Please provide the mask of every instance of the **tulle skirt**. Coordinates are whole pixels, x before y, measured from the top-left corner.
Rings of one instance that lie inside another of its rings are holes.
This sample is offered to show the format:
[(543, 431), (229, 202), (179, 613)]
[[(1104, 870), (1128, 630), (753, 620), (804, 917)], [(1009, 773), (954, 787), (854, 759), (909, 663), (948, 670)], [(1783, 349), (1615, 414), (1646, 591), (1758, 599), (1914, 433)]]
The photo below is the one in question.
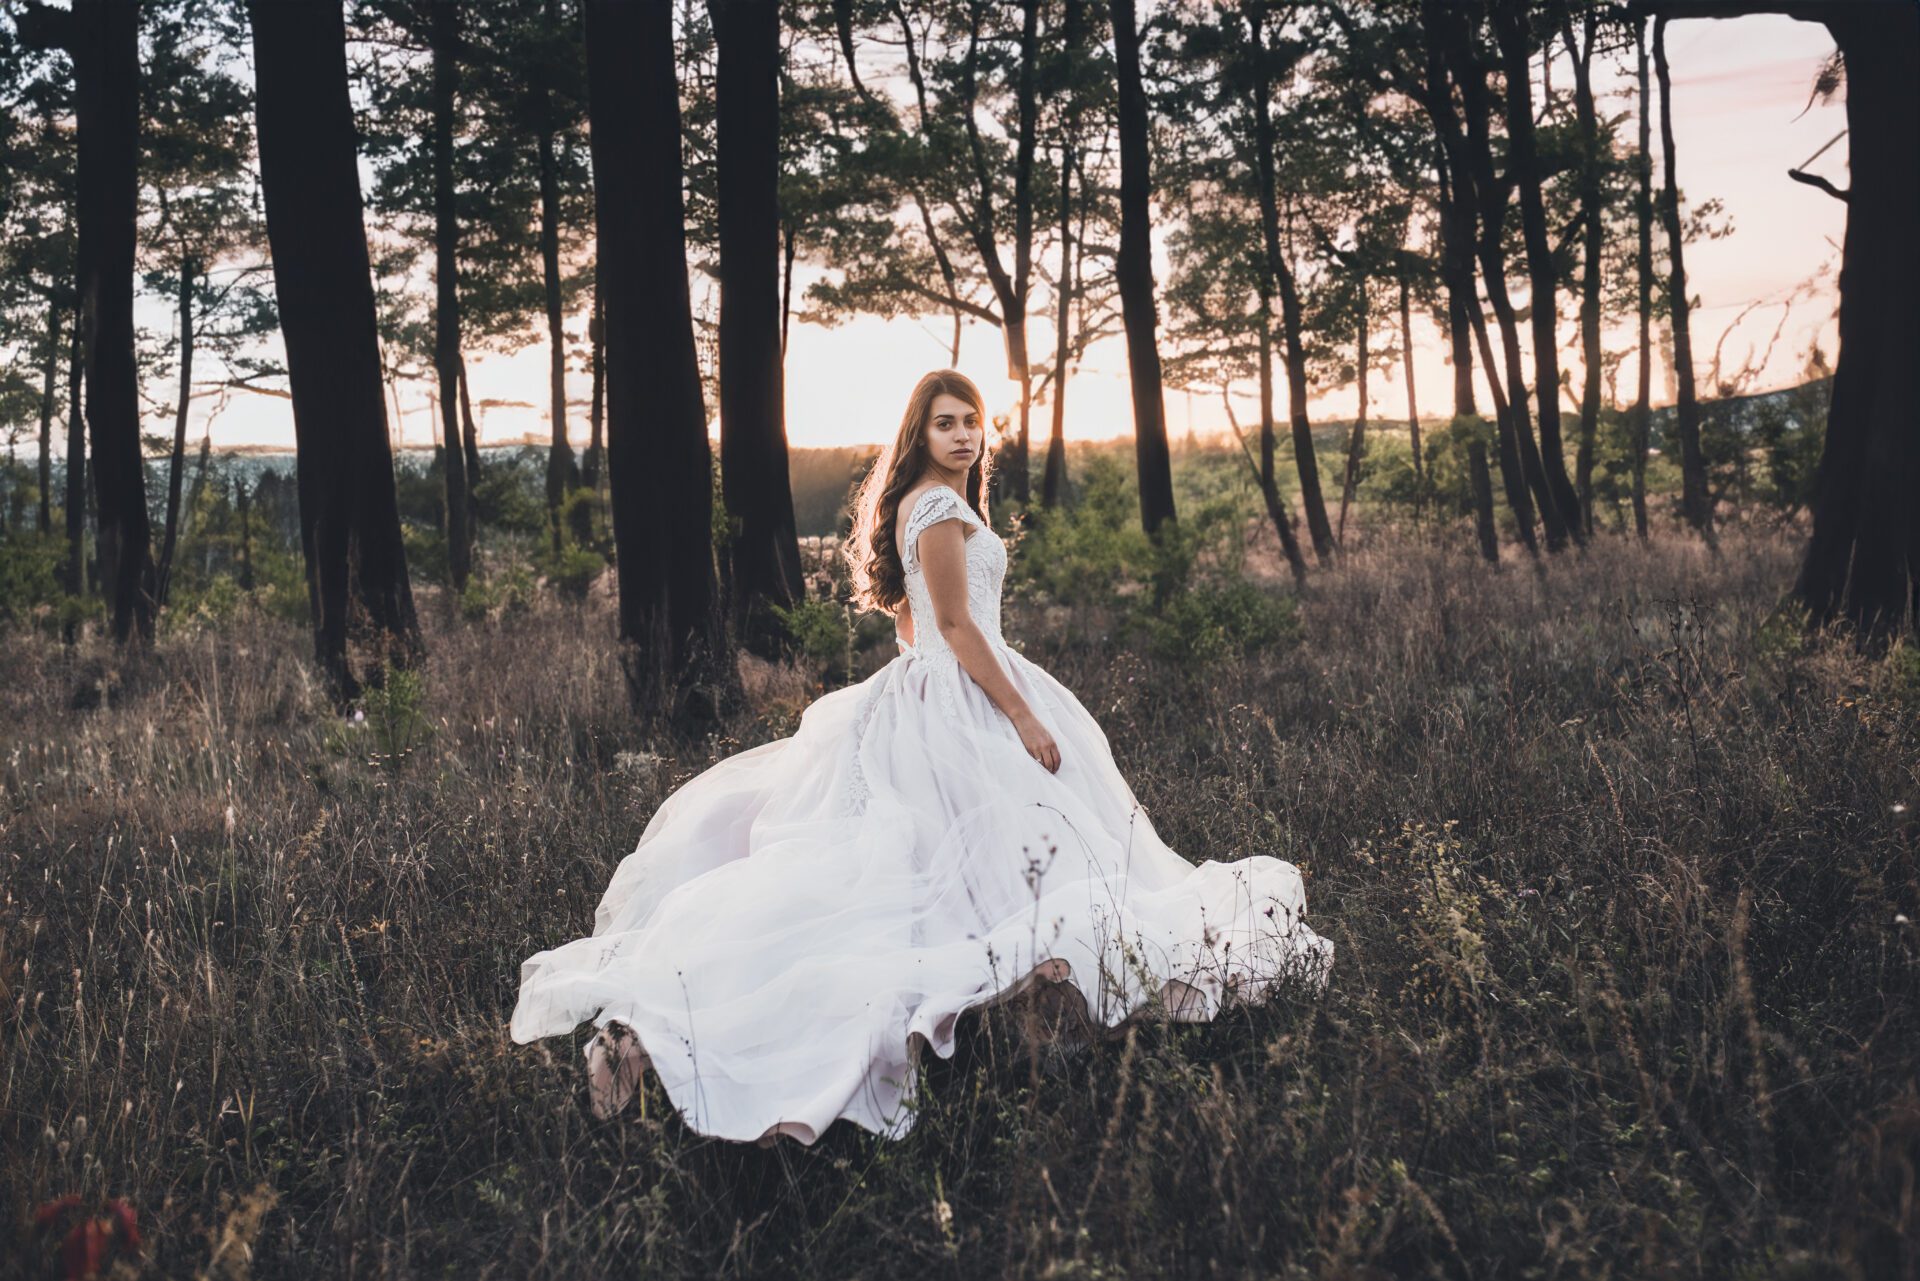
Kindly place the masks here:
[(771, 1142), (781, 1133), (810, 1144), (837, 1118), (895, 1138), (911, 1130), (920, 1050), (951, 1058), (958, 1015), (1026, 989), (1040, 972), (1073, 985), (1093, 1022), (1110, 1029), (1148, 1010), (1181, 1019), (1210, 1020), (1227, 1001), (1262, 1001), (1277, 983), (1326, 984), (1334, 946), (1304, 924), (1304, 885), (1293, 864), (1265, 855), (1193, 865), (1160, 840), (1115, 763), (1102, 728), (1067, 688), (1011, 647), (995, 642), (1004, 667), (1060, 746), (1061, 766), (1053, 773), (1027, 754), (1012, 723), (951, 655), (906, 650), (862, 683), (822, 695), (805, 710), (794, 735), (731, 756), (685, 783), (663, 803), (613, 875), (595, 914), (593, 934), (526, 959), (510, 1032), (518, 1043), (571, 1032), (583, 1022), (624, 1024), (691, 1129), (732, 1140)]

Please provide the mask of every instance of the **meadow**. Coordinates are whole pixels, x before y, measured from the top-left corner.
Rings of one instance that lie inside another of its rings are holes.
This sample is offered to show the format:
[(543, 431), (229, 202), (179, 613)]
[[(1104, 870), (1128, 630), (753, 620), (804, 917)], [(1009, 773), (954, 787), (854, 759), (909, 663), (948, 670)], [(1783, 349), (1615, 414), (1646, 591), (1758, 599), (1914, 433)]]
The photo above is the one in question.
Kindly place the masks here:
[(1161, 835), (1192, 859), (1277, 854), (1306, 873), (1310, 923), (1339, 949), (1331, 985), (1193, 1025), (1151, 1023), (1075, 1053), (1031, 1053), (1010, 1019), (969, 1016), (956, 1058), (928, 1064), (920, 1125), (898, 1143), (839, 1126), (812, 1148), (731, 1146), (686, 1131), (657, 1089), (609, 1123), (587, 1112), (576, 1040), (516, 1047), (505, 1030), (524, 956), (585, 931), (606, 876), (671, 789), (721, 757), (790, 732), (823, 680), (856, 678), (887, 654), (874, 644), (839, 678), (825, 659), (744, 668), (744, 698), (705, 740), (642, 731), (629, 716), (607, 601), (542, 593), (471, 618), (423, 592), (428, 660), (342, 716), (328, 703), (298, 624), (240, 602), (222, 621), (173, 628), (147, 657), (17, 630), (0, 677), (0, 1238), (0, 1276), (59, 1275), (57, 1229), (35, 1230), (34, 1211), (64, 1195), (125, 1201), (144, 1240), (114, 1275), (240, 1277), (956, 1276), (1139, 1277), (1893, 1277), (1920, 1272), (1914, 1153), (1920, 1148), (1919, 876), (1920, 663), (1910, 647), (1869, 658), (1836, 637), (1805, 635), (1778, 603), (1793, 576), (1799, 533), (1727, 528), (1716, 556), (1679, 533), (1600, 538), (1537, 569), (1515, 554), (1492, 571), (1458, 531), (1361, 538), (1258, 642), (1193, 662), (1108, 623), (1110, 606), (1015, 593), (1006, 630), (1094, 711)]

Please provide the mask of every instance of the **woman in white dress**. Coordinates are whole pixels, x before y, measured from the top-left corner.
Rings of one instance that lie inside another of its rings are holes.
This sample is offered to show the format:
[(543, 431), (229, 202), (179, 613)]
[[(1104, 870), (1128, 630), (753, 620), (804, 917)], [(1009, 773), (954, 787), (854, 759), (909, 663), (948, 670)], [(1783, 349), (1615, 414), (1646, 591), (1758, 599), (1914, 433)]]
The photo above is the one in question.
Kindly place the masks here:
[(870, 678), (813, 701), (793, 735), (732, 756), (685, 783), (662, 804), (605, 889), (591, 934), (526, 960), (510, 1032), (520, 1043), (598, 1025), (586, 1048), (590, 1100), (602, 1117), (621, 1109), (650, 1065), (689, 1127), (704, 1134), (770, 1144), (782, 1133), (809, 1145), (837, 1118), (897, 1138), (912, 1128), (920, 1052), (952, 1057), (959, 1014), (1048, 983), (1084, 1002), (1089, 1023), (1109, 1030), (1145, 1012), (1204, 1021), (1230, 1001), (1261, 1001), (1282, 980), (1325, 985), (1334, 947), (1304, 924), (1304, 885), (1294, 865), (1266, 855), (1193, 865), (1160, 840), (1117, 767), (1101, 727), (1068, 689), (1005, 642), (999, 620), (1007, 551), (982, 512), (988, 471), (983, 403), (971, 380), (939, 370), (917, 384), (896, 438), (861, 486), (848, 548), (858, 603), (895, 614), (900, 653)]

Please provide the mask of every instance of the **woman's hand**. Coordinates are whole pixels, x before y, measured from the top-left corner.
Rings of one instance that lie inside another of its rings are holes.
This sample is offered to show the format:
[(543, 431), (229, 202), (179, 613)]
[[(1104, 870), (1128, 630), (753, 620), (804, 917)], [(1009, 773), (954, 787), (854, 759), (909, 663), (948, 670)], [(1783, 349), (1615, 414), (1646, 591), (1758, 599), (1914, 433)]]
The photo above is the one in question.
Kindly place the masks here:
[(1028, 753), (1051, 772), (1057, 772), (1061, 762), (1060, 752), (1051, 734), (1035, 715), (1028, 711), (1015, 720), (1014, 724)]

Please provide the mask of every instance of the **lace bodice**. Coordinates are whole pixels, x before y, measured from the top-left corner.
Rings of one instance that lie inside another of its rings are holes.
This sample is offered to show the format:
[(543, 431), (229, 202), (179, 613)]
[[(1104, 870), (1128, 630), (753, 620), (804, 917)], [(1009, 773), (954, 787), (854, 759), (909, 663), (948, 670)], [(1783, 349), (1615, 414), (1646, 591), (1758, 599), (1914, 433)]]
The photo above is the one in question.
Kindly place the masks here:
[(954, 490), (942, 483), (924, 491), (909, 513), (900, 545), (907, 596), (915, 633), (911, 652), (922, 657), (953, 657), (951, 649), (935, 622), (933, 607), (918, 555), (919, 535), (931, 525), (956, 516), (974, 528), (965, 541), (969, 615), (995, 645), (1005, 645), (1001, 630), (1001, 591), (1008, 559), (1004, 542)]

